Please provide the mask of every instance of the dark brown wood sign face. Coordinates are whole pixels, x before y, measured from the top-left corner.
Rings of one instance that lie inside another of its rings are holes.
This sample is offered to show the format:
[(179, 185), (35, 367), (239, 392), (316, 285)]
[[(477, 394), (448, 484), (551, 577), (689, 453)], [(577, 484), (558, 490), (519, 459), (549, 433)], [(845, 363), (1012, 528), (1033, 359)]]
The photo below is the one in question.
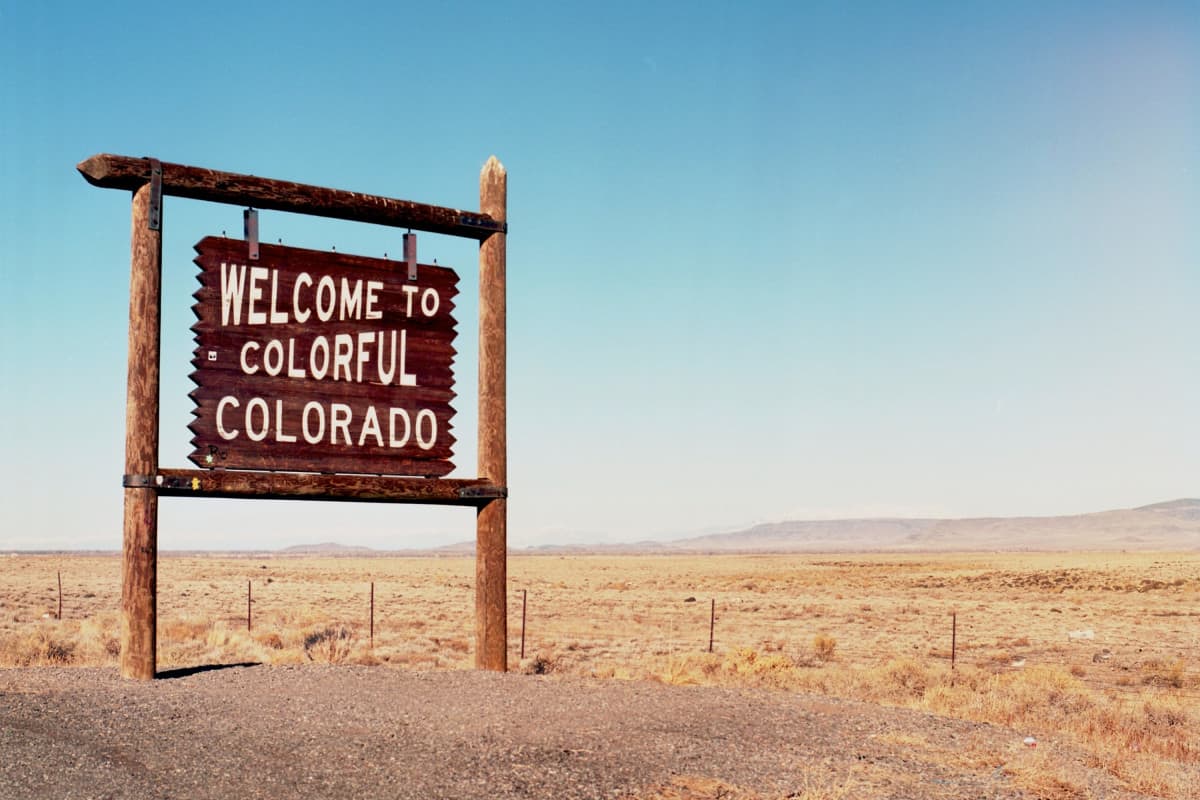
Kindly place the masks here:
[(197, 244), (201, 289), (196, 292), (196, 348), (191, 378), (196, 382), (191, 461), (200, 467), (440, 477), (452, 471), (453, 363), (456, 323), (453, 314), (458, 278), (451, 269), (419, 264), (416, 281), (410, 281), (404, 262), (262, 244), (259, 259), (250, 261), (246, 241), (209, 237)]

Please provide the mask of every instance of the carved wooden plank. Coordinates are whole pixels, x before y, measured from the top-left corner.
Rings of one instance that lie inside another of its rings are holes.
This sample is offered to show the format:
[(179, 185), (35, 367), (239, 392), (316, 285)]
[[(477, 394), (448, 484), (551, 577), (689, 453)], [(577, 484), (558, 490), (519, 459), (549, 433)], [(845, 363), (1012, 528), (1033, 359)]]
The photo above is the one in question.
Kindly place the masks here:
[[(487, 214), (361, 193), (163, 162), (161, 166), (163, 195), (297, 213), (425, 231), (481, 240), (506, 230), (506, 225)], [(88, 182), (97, 187), (134, 190), (150, 180), (150, 159), (107, 154), (97, 154), (79, 163), (76, 168)]]

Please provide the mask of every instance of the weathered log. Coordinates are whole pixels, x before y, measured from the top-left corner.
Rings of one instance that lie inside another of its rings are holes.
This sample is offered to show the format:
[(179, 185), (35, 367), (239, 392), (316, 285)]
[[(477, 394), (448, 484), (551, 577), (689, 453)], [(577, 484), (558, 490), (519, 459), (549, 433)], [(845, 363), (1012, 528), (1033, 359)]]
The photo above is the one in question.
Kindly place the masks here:
[[(499, 233), (480, 244), (480, 278), (478, 459), (479, 475), (486, 475), (498, 485), (507, 486), (506, 405), (506, 234)], [(507, 619), (506, 542), (507, 500), (501, 499), (480, 508), (477, 514), (476, 576), (476, 668), (499, 671), (507, 670)], [(498, 221), (506, 220), (507, 177), (503, 166), (493, 155), (481, 172), (481, 210)]]
[(283, 499), (434, 504), (468, 506), (484, 505), (504, 496), (505, 489), (484, 477), (473, 479), (431, 479), (360, 475), (162, 468), (153, 475), (153, 487), (159, 495), (256, 499)]
[[(158, 455), (161, 286), (161, 229), (149, 228), (151, 194), (149, 184), (144, 184), (134, 194), (132, 206), (130, 309), (128, 339), (125, 470), (127, 474), (146, 474), (156, 469)], [(155, 678), (156, 655), (157, 493), (146, 488), (126, 487), (124, 491), (120, 670), (123, 677), (147, 680)]]
[[(486, 214), (385, 197), (164, 162), (162, 166), (162, 194), (205, 201), (249, 206), (261, 209), (285, 211), (431, 232), (481, 240), (506, 231), (506, 223)], [(79, 163), (77, 169), (89, 183), (96, 187), (135, 190), (150, 181), (151, 159), (107, 154), (97, 154)]]

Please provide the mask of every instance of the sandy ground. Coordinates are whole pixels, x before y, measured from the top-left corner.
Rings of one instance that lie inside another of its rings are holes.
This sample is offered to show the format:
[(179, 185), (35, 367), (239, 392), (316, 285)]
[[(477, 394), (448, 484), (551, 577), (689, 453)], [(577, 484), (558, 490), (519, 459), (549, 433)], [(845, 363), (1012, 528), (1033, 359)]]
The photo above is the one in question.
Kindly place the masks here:
[(1068, 747), (1046, 739), (1035, 752), (1021, 744), (1021, 732), (896, 709), (792, 693), (455, 671), (423, 673), (360, 667), (278, 667), (252, 666), (177, 673), (153, 682), (122, 681), (112, 669), (20, 669), (0, 671), (0, 798), (336, 797), (377, 798), (604, 798), (644, 796), (676, 781), (699, 788), (695, 797), (728, 796), (728, 788), (702, 792), (710, 780), (766, 797), (943, 798), (1035, 798), (1013, 780), (1012, 771), (1036, 771), (1035, 759), (1076, 760), (1081, 779), (1104, 798), (1140, 797), (1116, 790), (1103, 772), (1088, 768)]

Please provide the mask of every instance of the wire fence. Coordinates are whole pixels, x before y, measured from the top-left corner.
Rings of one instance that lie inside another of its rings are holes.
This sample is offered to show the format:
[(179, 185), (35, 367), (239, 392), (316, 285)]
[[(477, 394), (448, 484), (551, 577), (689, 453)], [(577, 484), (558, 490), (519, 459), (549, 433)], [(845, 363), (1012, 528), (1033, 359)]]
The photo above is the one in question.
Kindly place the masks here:
[[(964, 609), (947, 609), (947, 602), (833, 602), (827, 597), (792, 597), (763, 592), (677, 597), (671, 591), (642, 595), (619, 586), (586, 593), (546, 585), (509, 590), (509, 651), (512, 664), (549, 653), (584, 670), (601, 665), (639, 669), (653, 659), (744, 651), (785, 656), (798, 664), (829, 663), (848, 669), (870, 668), (898, 658), (1006, 673), (1044, 665), (1064, 669), (1094, 690), (1137, 698), (1152, 689), (1200, 700), (1200, 612), (1175, 601), (1170, 607), (1097, 619), (1047, 606), (1036, 598), (1003, 614), (983, 602)], [(192, 615), (264, 635), (293, 626), (336, 622), (353, 626), (372, 647), (378, 642), (455, 654), (462, 661), (474, 646), (472, 584), (460, 579), (447, 580), (436, 593), (383, 580), (351, 584), (332, 575), (310, 575), (301, 589), (272, 580), (164, 582), (160, 584), (160, 618)], [(69, 595), (64, 611), (63, 575), (59, 571), (47, 589), (45, 617), (61, 619), (73, 610)], [(67, 590), (101, 605), (110, 599), (76, 583)], [(817, 657), (817, 637), (824, 637), (829, 652)], [(292, 600), (298, 593), (308, 597), (302, 608)]]
[[(904, 656), (952, 667), (970, 666), (998, 674), (1041, 666), (1062, 668), (1094, 690), (1139, 697), (1149, 688), (1169, 690), (1179, 696), (1200, 699), (1200, 620), (1190, 619), (1190, 628), (1164, 637), (1162, 629), (1144, 625), (1140, 636), (1102, 625), (1073, 629), (1061, 625), (1061, 632), (1053, 635), (1026, 633), (1014, 636), (991, 615), (972, 616), (935, 609), (921, 615), (920, 630), (888, 628), (886, 622), (875, 626), (865, 619), (851, 626), (823, 616), (808, 618), (801, 612), (789, 614), (762, 604), (723, 604), (719, 598), (697, 598), (674, 604), (603, 599), (591, 605), (586, 616), (556, 609), (553, 596), (524, 594), (513, 597), (518, 611), (510, 614), (510, 637), (515, 633), (528, 654), (545, 648), (557, 653), (589, 653), (596, 657), (637, 662), (648, 656), (678, 656), (746, 650), (786, 655), (802, 665), (827, 660), (848, 668), (870, 668)], [(823, 658), (817, 651), (824, 646), (829, 651)]]

